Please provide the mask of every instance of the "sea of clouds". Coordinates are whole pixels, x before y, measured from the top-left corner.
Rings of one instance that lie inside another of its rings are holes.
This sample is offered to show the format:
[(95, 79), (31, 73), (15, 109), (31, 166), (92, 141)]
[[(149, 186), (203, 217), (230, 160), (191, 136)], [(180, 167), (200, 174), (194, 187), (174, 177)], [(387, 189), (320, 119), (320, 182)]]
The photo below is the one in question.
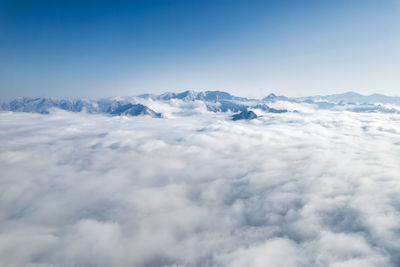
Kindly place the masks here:
[(119, 117), (57, 111), (47, 115), (5, 112), (0, 113), (0, 266), (48, 267), (53, 266), (207, 266), (400, 266), (400, 115), (321, 110), (305, 106), (303, 110), (281, 114), (265, 114), (257, 120), (232, 122), (227, 114), (207, 112), (202, 106), (196, 106), (181, 112), (163, 107), (167, 118)]

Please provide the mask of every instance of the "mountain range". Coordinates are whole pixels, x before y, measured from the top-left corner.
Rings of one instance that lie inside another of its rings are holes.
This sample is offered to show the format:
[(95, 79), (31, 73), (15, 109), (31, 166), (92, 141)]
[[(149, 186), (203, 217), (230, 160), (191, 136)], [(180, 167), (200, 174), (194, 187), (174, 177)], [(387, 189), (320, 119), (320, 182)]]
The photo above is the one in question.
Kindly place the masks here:
[(285, 108), (280, 109), (272, 107), (275, 103), (284, 102), (311, 105), (318, 109), (322, 109), (345, 110), (355, 112), (399, 113), (400, 109), (395, 108), (400, 105), (400, 97), (391, 96), (387, 96), (380, 94), (374, 94), (367, 96), (352, 92), (322, 96), (311, 96), (307, 97), (291, 98), (284, 96), (278, 96), (272, 93), (261, 99), (250, 98), (234, 96), (229, 93), (220, 91), (206, 91), (202, 92), (190, 91), (186, 91), (178, 93), (169, 92), (158, 95), (152, 94), (144, 94), (132, 97), (106, 98), (95, 100), (73, 99), (36, 98), (26, 97), (21, 97), (8, 102), (4, 102), (0, 104), (0, 109), (4, 111), (25, 112), (48, 114), (51, 110), (56, 108), (73, 112), (101, 113), (116, 116), (148, 116), (156, 118), (162, 118), (163, 114), (145, 105), (149, 102), (155, 103), (160, 102), (164, 103), (183, 102), (181, 103), (196, 101), (204, 103), (208, 111), (215, 112), (231, 112), (241, 114), (236, 117), (239, 119), (251, 119), (256, 118), (254, 113), (247, 110), (251, 109), (271, 113), (285, 113), (289, 111)]

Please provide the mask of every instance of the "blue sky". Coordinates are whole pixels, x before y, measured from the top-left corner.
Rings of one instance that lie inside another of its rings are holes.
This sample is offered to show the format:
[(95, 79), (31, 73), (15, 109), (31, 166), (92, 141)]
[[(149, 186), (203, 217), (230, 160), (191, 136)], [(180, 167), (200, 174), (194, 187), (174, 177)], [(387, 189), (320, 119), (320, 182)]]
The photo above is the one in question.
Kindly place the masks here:
[(399, 96), (400, 82), (400, 2), (396, 0), (300, 1), (236, 1), (230, 0), (167, 1), (97, 1), (93, 0), (73, 1), (16, 1), (0, 0), (0, 98), (6, 99), (18, 96), (48, 96), (57, 97), (72, 96), (95, 97), (122, 95), (132, 95), (148, 92), (180, 91), (185, 90), (225, 90), (239, 95), (262, 96), (271, 92), (293, 96), (337, 93), (351, 90), (366, 94), (377, 92)]

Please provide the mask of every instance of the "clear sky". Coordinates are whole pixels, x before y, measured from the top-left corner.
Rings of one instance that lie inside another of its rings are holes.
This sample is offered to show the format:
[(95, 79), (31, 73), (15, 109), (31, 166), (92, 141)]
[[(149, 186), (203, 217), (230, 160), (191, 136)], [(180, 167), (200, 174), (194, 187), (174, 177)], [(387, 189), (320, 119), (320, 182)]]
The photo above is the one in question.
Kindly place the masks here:
[(0, 98), (7, 99), (19, 96), (48, 96), (57, 97), (72, 96), (95, 97), (123, 95), (134, 95), (146, 92), (160, 93), (165, 91), (200, 90), (225, 90), (238, 95), (257, 97), (266, 95), (271, 92), (293, 96), (336, 93), (350, 90), (365, 94), (377, 92), (392, 95), (400, 95), (400, 0), (328, 0), (324, 1), (292, 0), (263, 1), (205, 0), (187, 1), (151, 0), (135, 1), (55, 0), (41, 1), (0, 0)]

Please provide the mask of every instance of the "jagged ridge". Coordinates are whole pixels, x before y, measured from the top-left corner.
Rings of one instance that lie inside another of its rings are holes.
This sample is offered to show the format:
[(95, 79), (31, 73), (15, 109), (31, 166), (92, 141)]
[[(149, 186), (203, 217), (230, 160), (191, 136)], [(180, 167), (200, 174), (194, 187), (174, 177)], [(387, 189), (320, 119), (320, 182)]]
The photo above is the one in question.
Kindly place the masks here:
[(196, 101), (202, 101), (210, 112), (234, 112), (239, 113), (248, 112), (248, 109), (259, 110), (263, 112), (274, 113), (283, 113), (290, 112), (286, 109), (277, 109), (270, 106), (277, 102), (282, 101), (297, 103), (302, 103), (312, 105), (319, 109), (332, 109), (345, 110), (357, 112), (399, 113), (399, 109), (383, 106), (387, 104), (400, 106), (400, 97), (395, 97), (378, 94), (374, 94), (367, 96), (361, 95), (354, 92), (350, 92), (325, 96), (313, 96), (298, 98), (289, 98), (285, 96), (278, 96), (272, 93), (261, 99), (253, 99), (235, 96), (226, 92), (218, 91), (206, 91), (202, 92), (190, 91), (186, 91), (178, 93), (169, 92), (158, 95), (150, 94), (144, 94), (134, 97), (123, 97), (112, 99), (89, 100), (77, 99), (62, 99), (22, 97), (0, 105), (1, 109), (16, 112), (30, 112), (35, 113), (48, 114), (50, 110), (56, 108), (73, 112), (103, 113), (118, 116), (149, 116), (158, 118), (162, 117), (162, 114), (146, 106), (146, 104), (139, 102), (158, 101), (164, 102), (179, 101), (187, 102)]

